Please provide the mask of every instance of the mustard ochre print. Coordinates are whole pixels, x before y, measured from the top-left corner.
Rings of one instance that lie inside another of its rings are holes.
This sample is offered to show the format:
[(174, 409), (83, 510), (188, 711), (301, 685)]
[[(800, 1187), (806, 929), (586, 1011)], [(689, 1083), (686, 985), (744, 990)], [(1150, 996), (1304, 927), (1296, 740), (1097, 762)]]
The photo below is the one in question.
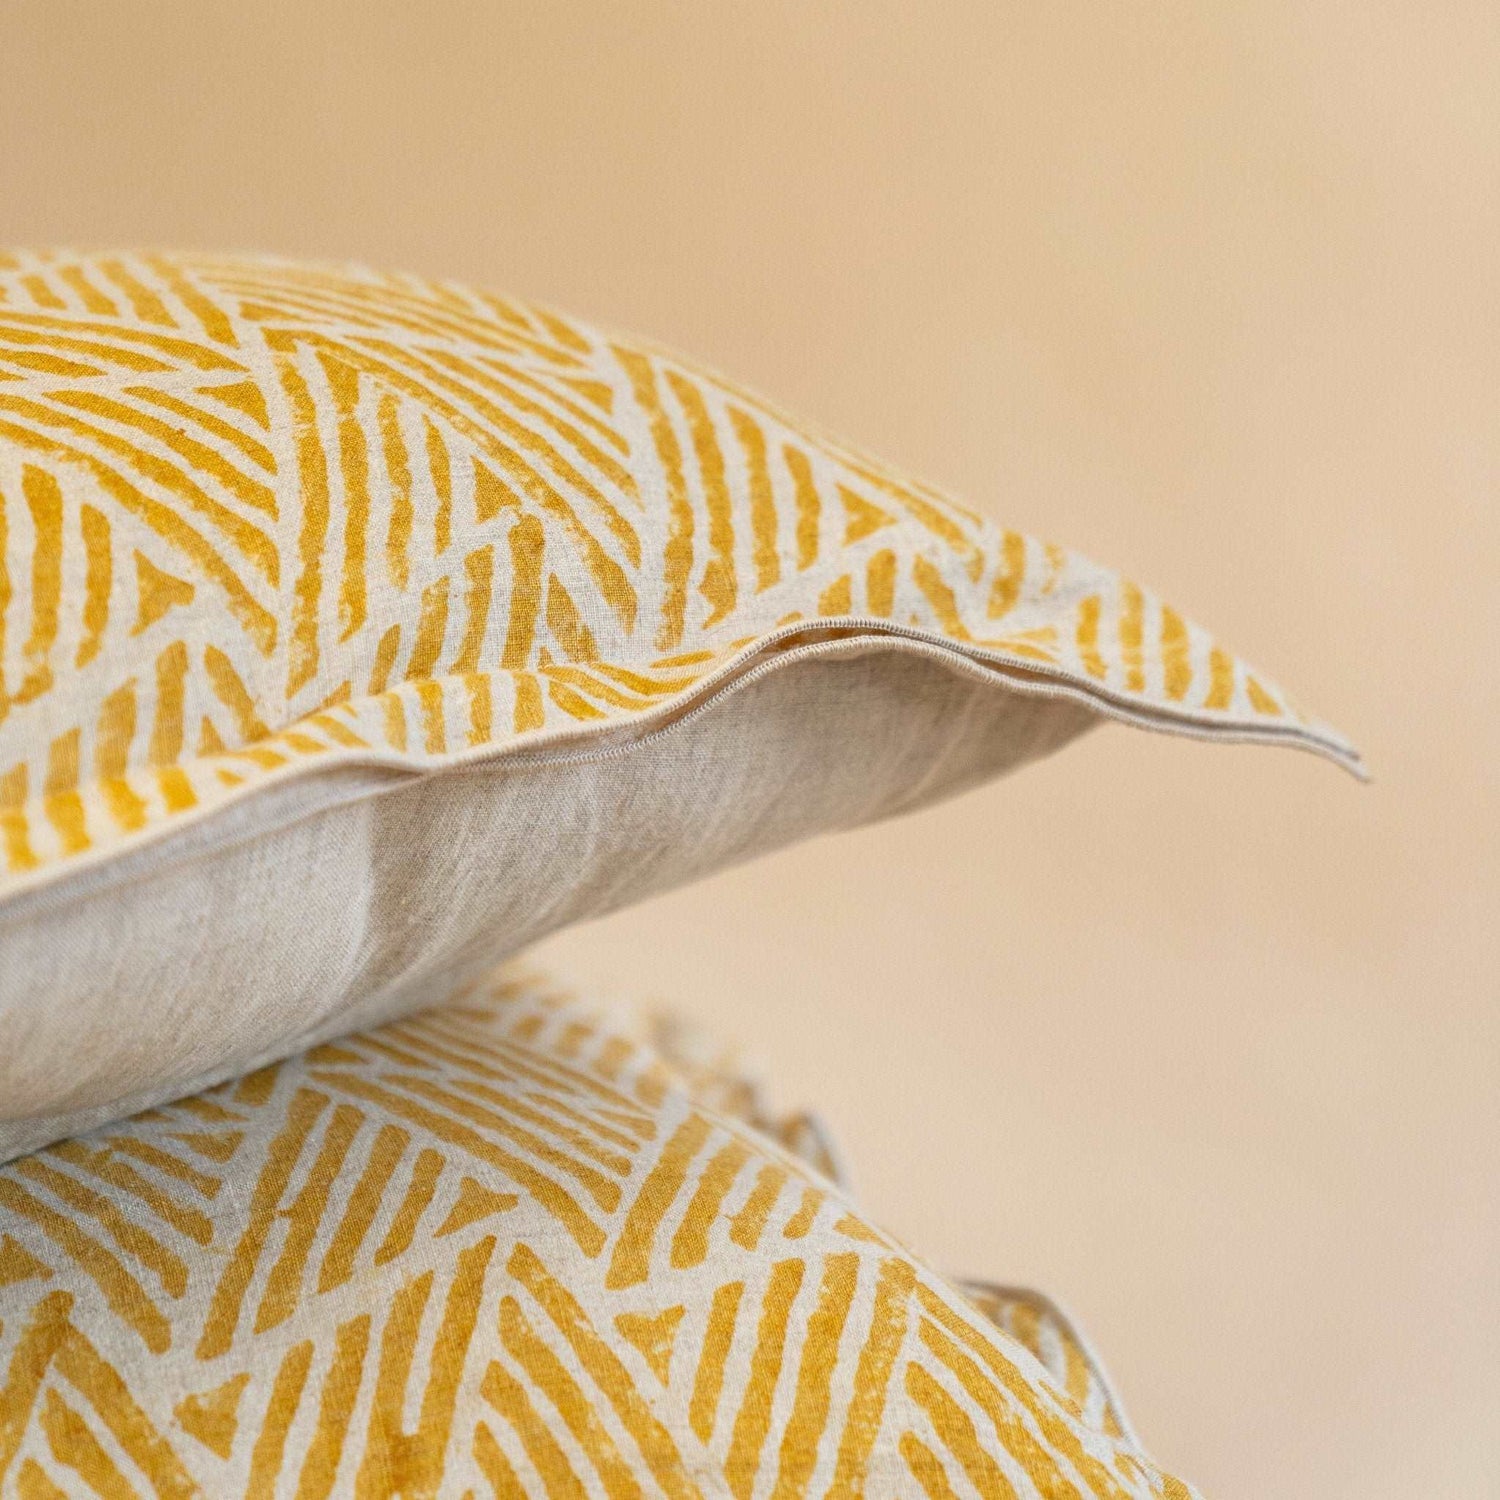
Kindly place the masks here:
[(806, 1117), (777, 1120), (733, 1078), (689, 1071), (540, 979), (491, 979), (442, 1011), (349, 1037), (0, 1169), (0, 1495), (306, 1496), (633, 1495), (779, 1497), (970, 1493), (1105, 1500), (1192, 1495), (1143, 1454), (1087, 1350), (1064, 1318), (1033, 1292), (947, 1285), (863, 1220), (838, 1186), (797, 1150)]
[(424, 769), (662, 717), (797, 621), (818, 619), (938, 645), (1157, 727), (1306, 744), (1352, 764), (1349, 747), (1152, 594), (1074, 555), (1003, 528), (819, 434), (724, 380), (641, 342), (603, 334), (556, 313), (447, 282), (251, 258), (16, 252), (0, 265), (0, 895), (151, 838), (281, 779), (361, 760)]

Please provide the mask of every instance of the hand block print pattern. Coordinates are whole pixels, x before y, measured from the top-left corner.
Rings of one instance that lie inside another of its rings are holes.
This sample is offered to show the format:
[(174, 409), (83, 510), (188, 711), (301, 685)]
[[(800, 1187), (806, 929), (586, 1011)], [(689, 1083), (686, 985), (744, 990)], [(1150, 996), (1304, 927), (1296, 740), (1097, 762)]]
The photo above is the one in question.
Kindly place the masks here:
[(549, 311), (443, 282), (267, 261), (188, 256), (0, 254), (0, 896), (182, 825), (267, 783), (352, 762), (430, 768), (661, 719), (763, 656), (842, 631), (922, 639), (989, 666), (1014, 684), (1078, 694), (1103, 712), (1185, 732), (1299, 743), (1353, 763), (1347, 744), (1294, 711), (1284, 695), (1150, 593), (1065, 551), (1001, 528), (792, 421), (724, 381), (634, 340), (612, 338)]
[(0, 1168), (0, 1494), (24, 1496), (637, 1496), (963, 1495), (1111, 1500), (1192, 1494), (1144, 1457), (1072, 1332), (1040, 1298), (989, 1287), (970, 1301), (861, 1219), (831, 1181), (777, 1142), (699, 1101), (687, 1081), (648, 1050), (538, 982), (498, 981), (450, 1009), (352, 1038)]

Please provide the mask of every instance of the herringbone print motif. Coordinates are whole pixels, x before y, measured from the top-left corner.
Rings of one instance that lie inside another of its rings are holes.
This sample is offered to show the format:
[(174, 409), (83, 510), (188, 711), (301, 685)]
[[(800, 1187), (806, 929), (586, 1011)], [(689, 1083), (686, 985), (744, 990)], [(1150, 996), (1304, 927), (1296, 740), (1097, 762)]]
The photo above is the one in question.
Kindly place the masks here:
[(1090, 1376), (1041, 1316), (1009, 1331), (863, 1221), (829, 1180), (758, 1132), (705, 1106), (651, 1053), (536, 981), (497, 983), (452, 1008), (349, 1039), (0, 1169), (0, 1489), (15, 1496), (636, 1496), (965, 1495), (1113, 1500), (1191, 1494), (1145, 1459)]
[(1090, 1422), (1114, 1436), (1136, 1441), (1119, 1399), (1081, 1333), (1051, 1299), (1033, 1289), (966, 1281), (959, 1283), (966, 1296), (989, 1320), (1029, 1350), (1067, 1391)]
[(834, 628), (916, 633), (1031, 684), (1061, 684), (1118, 714), (1201, 733), (1300, 742), (1349, 760), (1344, 742), (1295, 713), (1282, 693), (1149, 593), (1060, 549), (1000, 528), (806, 429), (717, 378), (634, 341), (611, 338), (545, 310), (445, 283), (284, 263), (187, 256), (0, 254), (0, 892), (115, 851), (278, 779), (352, 760), (429, 767), (672, 714), (762, 653)]

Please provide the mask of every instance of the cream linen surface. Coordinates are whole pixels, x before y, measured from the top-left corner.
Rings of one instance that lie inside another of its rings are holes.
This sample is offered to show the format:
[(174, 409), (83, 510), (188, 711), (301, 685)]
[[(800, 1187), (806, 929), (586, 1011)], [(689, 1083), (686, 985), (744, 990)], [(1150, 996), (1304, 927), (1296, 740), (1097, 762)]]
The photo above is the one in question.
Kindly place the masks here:
[[(834, 661), (806, 661), (743, 687), (714, 710), (617, 755), (521, 768), (506, 766), (419, 778), (350, 774), (349, 801), (308, 815), (294, 803), (274, 818), (271, 794), (227, 816), (255, 815), (237, 838), (140, 851), (92, 875), (97, 889), (59, 901), (44, 887), (0, 929), (0, 1011), (8, 1044), (0, 1049), (0, 1095), (17, 1118), (0, 1122), (0, 1159), (251, 1067), (291, 1049), (443, 999), (506, 955), (576, 918), (599, 913), (805, 835), (907, 810), (1048, 751), (1098, 720), (1080, 706), (1002, 693), (943, 662), (849, 642)], [(68, 1004), (37, 1003), (40, 988)]]
[(8, 1152), (445, 994), (499, 956), (557, 926), (810, 833), (881, 815), (1005, 771), (1068, 740), (1096, 715), (1211, 738), (1302, 745), (1354, 766), (1351, 749), (1151, 593), (1065, 550), (999, 527), (670, 354), (480, 290), (364, 271), (222, 257), (0, 253), (0, 1150)]

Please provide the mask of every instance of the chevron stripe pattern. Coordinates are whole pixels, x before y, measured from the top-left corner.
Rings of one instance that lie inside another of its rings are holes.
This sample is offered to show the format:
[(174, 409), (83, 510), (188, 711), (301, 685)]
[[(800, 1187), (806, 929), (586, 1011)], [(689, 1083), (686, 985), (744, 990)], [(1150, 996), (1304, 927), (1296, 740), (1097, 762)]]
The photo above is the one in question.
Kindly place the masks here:
[(1111, 712), (1193, 732), (1300, 742), (1348, 761), (1347, 745), (1297, 712), (1281, 692), (1150, 593), (1061, 549), (1001, 528), (803, 426), (721, 379), (650, 347), (504, 297), (416, 278), (251, 259), (14, 253), (0, 256), (0, 895), (117, 852), (291, 775), (315, 775), (351, 761), (427, 769), (664, 719), (766, 652), (838, 630), (913, 634), (1033, 684), (1061, 685)]
[(736, 1496), (970, 1495), (1104, 1500), (1192, 1495), (1143, 1456), (1066, 1323), (1035, 1295), (980, 1288), (970, 1301), (861, 1218), (836, 1185), (796, 1153), (703, 1101), (704, 1086), (540, 980), (497, 980), (442, 1011), (351, 1038), (0, 1168), (0, 1494), (39, 1496)]

